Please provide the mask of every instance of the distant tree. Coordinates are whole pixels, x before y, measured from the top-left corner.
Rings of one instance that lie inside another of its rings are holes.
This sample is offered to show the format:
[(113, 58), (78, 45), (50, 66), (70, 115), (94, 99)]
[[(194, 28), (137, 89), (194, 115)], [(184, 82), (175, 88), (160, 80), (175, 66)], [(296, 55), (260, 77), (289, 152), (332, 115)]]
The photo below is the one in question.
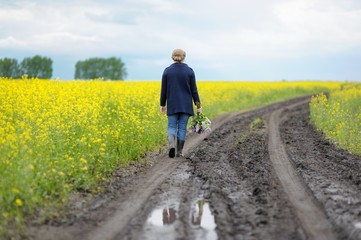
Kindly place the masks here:
[(50, 79), (52, 76), (53, 68), (52, 70), (52, 65), (53, 61), (49, 58), (37, 55), (33, 57), (24, 58), (20, 65), (22, 73), (27, 74), (29, 78), (33, 78)]
[(5, 59), (0, 59), (0, 75), (1, 77), (14, 78), (19, 78), (21, 75), (20, 67), (17, 60), (15, 59), (7, 58), (3, 58)]
[(111, 57), (106, 59), (102, 58), (91, 58), (84, 61), (77, 61), (75, 68), (75, 79), (91, 79), (102, 78), (106, 80), (122, 80), (126, 77), (127, 73), (125, 68), (125, 64), (121, 60), (120, 58)]

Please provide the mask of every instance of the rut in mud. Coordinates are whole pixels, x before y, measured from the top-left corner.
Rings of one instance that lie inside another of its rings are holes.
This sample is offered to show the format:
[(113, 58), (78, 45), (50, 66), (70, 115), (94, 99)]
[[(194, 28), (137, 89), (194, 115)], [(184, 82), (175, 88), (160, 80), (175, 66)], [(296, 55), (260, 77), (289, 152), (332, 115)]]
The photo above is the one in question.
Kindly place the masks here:
[[(120, 175), (107, 193), (92, 200), (90, 204), (70, 213), (65, 223), (59, 223), (51, 225), (34, 226), (28, 234), (28, 239), (297, 239), (321, 239), (326, 237), (337, 239), (361, 239), (361, 160), (337, 148), (329, 143), (308, 124), (308, 103), (280, 111), (280, 131), (278, 131), (285, 156), (294, 172), (298, 176), (303, 189), (309, 194), (303, 203), (314, 203), (316, 209), (322, 213), (321, 220), (324, 224), (318, 228), (308, 228), (292, 195), (284, 187), (282, 179), (283, 174), (277, 171), (271, 158), (274, 148), (269, 149), (270, 129), (270, 117), (277, 110), (308, 99), (308, 97), (290, 100), (247, 112), (229, 115), (214, 121), (212, 134), (205, 136), (189, 136), (185, 148), (186, 158), (168, 159), (164, 152), (149, 157), (154, 164), (151, 168), (126, 177)], [(312, 213), (308, 213), (307, 217), (313, 218)]]

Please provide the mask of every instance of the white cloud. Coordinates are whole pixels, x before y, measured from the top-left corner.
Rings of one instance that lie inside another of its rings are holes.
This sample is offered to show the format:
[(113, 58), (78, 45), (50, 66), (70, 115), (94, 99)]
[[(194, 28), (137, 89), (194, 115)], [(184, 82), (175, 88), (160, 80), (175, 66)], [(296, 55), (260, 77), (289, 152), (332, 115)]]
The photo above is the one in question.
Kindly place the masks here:
[(120, 56), (124, 55), (138, 57), (132, 64), (142, 64), (145, 59), (153, 59), (153, 65), (158, 66), (170, 60), (169, 55), (173, 48), (183, 48), (189, 53), (187, 59), (202, 66), (220, 67), (235, 66), (238, 59), (284, 59), (308, 56), (318, 56), (361, 49), (361, 4), (356, 0), (258, 0), (254, 1), (242, 0), (232, 0), (218, 1), (214, 0), (182, 1), (158, 0), (106, 0), (101, 2), (93, 0), (66, 1), (48, 1), (42, 0), (16, 1), (7, 4), (0, 4), (0, 49), (26, 50), (45, 54), (65, 55), (78, 58), (109, 55)]
[(32, 13), (26, 9), (17, 9), (11, 8), (7, 7), (9, 8), (0, 9), (0, 21), (3, 23), (7, 24), (18, 23), (22, 22), (31, 21), (33, 17)]
[(251, 4), (241, 1), (198, 1), (194, 4), (187, 0), (181, 3), (162, 0), (144, 0), (134, 2), (128, 1), (103, 4), (89, 1), (85, 5), (85, 1), (61, 4), (29, 3), (17, 8), (0, 9), (0, 22), (7, 25), (2, 34), (6, 37), (12, 36), (19, 41), (26, 35), (27, 46), (36, 48), (45, 44), (54, 47), (54, 51), (59, 51), (65, 45), (75, 45), (79, 51), (93, 51), (98, 54), (101, 46), (103, 51), (151, 51), (178, 44), (190, 47), (195, 44), (200, 53), (219, 50), (221, 55), (240, 54), (250, 56), (259, 56), (282, 55), (283, 49), (292, 54), (305, 54), (306, 47), (311, 52), (336, 51), (354, 47), (360, 43), (361, 10), (348, 9), (336, 2), (322, 0), (268, 1), (259, 8), (259, 2)]
[(290, 41), (289, 45), (292, 50), (302, 52), (309, 54), (313, 52), (324, 54), (324, 53), (337, 52), (360, 46), (361, 40), (361, 9), (347, 9), (344, 3), (348, 1), (343, 2), (339, 1), (307, 0), (297, 0), (288, 2), (275, 6), (274, 10), (278, 18), (282, 21), (283, 27), (283, 31), (287, 33), (293, 43), (298, 43), (293, 47)]
[(25, 41), (18, 40), (16, 39), (12, 36), (8, 36), (8, 37), (1, 39), (0, 40), (0, 46), (3, 46), (5, 48), (15, 48), (13, 47), (20, 48), (26, 48), (26, 44), (27, 45)]

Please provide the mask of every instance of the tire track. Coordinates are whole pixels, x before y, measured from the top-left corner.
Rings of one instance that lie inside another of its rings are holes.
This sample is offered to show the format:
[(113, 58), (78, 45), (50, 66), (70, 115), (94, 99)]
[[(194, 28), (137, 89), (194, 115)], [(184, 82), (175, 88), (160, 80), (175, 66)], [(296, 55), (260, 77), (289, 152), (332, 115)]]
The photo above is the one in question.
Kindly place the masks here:
[[(183, 158), (179, 158), (169, 159), (167, 155), (163, 155), (157, 163), (157, 164), (150, 169), (134, 188), (135, 190), (128, 196), (127, 200), (119, 204), (113, 215), (108, 218), (97, 228), (90, 232), (82, 239), (93, 240), (109, 240), (114, 239), (121, 235), (123, 231), (131, 220), (142, 207), (160, 184), (161, 185), (164, 181), (181, 163), (187, 161)], [(215, 119), (212, 124), (212, 129), (214, 130), (226, 123), (231, 119), (240, 114), (247, 114), (247, 112), (242, 111), (224, 115)], [(186, 143), (184, 150), (185, 155), (197, 146), (206, 136), (204, 135), (192, 135)]]
[[(156, 155), (155, 165), (126, 185), (114, 199), (108, 202), (90, 214), (81, 218), (70, 226), (45, 226), (44, 231), (37, 229), (33, 239), (84, 239), (88, 240), (107, 239), (137, 239), (130, 236), (138, 236), (137, 232), (129, 232), (129, 226), (136, 226), (135, 231), (139, 231), (144, 224), (141, 219), (151, 206), (152, 197), (172, 175), (179, 166), (193, 161), (193, 167), (200, 170), (201, 176), (207, 176), (213, 181), (208, 181), (208, 187), (202, 186), (202, 190), (207, 194), (211, 207), (215, 208), (215, 217), (217, 217), (218, 235), (226, 239), (236, 236), (250, 239), (254, 236), (265, 237), (272, 239), (304, 239), (298, 231), (300, 222), (309, 239), (336, 239), (323, 211), (293, 167), (281, 142), (279, 128), (280, 116), (283, 110), (294, 107), (305, 102), (306, 96), (276, 103), (248, 111), (244, 111), (223, 115), (213, 120), (212, 126), (213, 132), (207, 141), (202, 141), (209, 136), (195, 134), (188, 137), (184, 150), (186, 155), (196, 156), (193, 160), (181, 158), (169, 159), (165, 153)], [(242, 126), (247, 131), (249, 122), (257, 116), (265, 116), (267, 120), (270, 116), (268, 130), (261, 128), (259, 134), (261, 139), (250, 143), (260, 147), (252, 148), (245, 152), (249, 146), (239, 142), (241, 128), (233, 128)], [(187, 226), (189, 212), (180, 213), (179, 217), (185, 228), (176, 229), (175, 236), (193, 236), (193, 230)], [(185, 197), (181, 201), (184, 206), (190, 206), (192, 202), (189, 193), (194, 187), (190, 181), (190, 190), (185, 190)], [(263, 186), (254, 185), (254, 174), (262, 174), (264, 180), (272, 178), (272, 183), (265, 184), (257, 178), (256, 182)], [(227, 176), (229, 166), (239, 170), (235, 176)], [(249, 157), (246, 162), (243, 157), (239, 157), (240, 150)], [(217, 166), (220, 160), (224, 161), (224, 166)], [(250, 184), (246, 190), (244, 184), (247, 180)], [(269, 151), (271, 162), (267, 157)], [(266, 170), (274, 168), (275, 172)], [(267, 194), (270, 190), (274, 194)], [(173, 185), (168, 183), (168, 188)], [(265, 160), (260, 162), (259, 158)], [(196, 170), (194, 174), (198, 177)]]
[[(88, 209), (83, 210), (85, 213), (81, 212), (77, 218), (76, 222), (68, 224), (61, 224), (58, 226), (45, 224), (40, 226), (30, 226), (27, 230), (28, 239), (51, 240), (73, 239), (96, 240), (100, 239), (105, 240), (117, 239), (121, 236), (132, 219), (142, 208), (153, 193), (178, 166), (187, 161), (185, 158), (179, 158), (169, 159), (166, 153), (156, 156), (155, 164), (143, 174), (139, 177), (135, 178), (135, 182), (128, 183), (126, 187), (120, 191), (126, 194), (116, 195), (114, 200), (105, 201), (105, 204), (100, 203), (100, 207), (96, 207), (94, 211), (90, 210), (92, 213), (88, 214)], [(238, 115), (247, 115), (249, 111), (240, 111), (236, 112), (224, 114), (212, 120), (212, 129), (215, 130), (228, 122)], [(187, 141), (184, 147), (184, 154), (186, 155), (198, 146), (207, 136), (203, 135), (194, 134), (187, 137)]]
[(268, 147), (270, 158), (276, 173), (291, 203), (294, 207), (295, 211), (306, 234), (310, 239), (329, 240), (337, 239), (332, 230), (331, 224), (329, 223), (325, 214), (322, 208), (312, 194), (296, 171), (287, 155), (285, 148), (281, 140), (279, 128), (280, 120), (280, 116), (283, 111), (288, 108), (293, 108), (306, 102), (307, 101), (303, 101), (277, 110), (272, 113), (269, 122), (269, 140)]

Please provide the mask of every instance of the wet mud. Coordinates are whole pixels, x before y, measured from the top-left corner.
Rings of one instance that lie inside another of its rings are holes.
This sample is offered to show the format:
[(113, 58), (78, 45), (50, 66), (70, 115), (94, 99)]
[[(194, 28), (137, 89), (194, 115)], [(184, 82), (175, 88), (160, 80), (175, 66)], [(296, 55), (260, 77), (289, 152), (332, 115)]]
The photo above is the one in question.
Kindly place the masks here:
[(281, 136), (284, 142), (289, 155), (294, 163), (297, 170), (311, 190), (313, 194), (323, 207), (340, 239), (351, 240), (361, 239), (361, 230), (360, 226), (361, 218), (361, 159), (339, 148), (330, 142), (309, 123), (309, 109), (307, 105), (303, 105), (284, 113), (285, 117), (280, 126)]
[[(61, 223), (38, 226), (34, 225), (26, 239), (94, 239), (101, 235), (105, 239), (281, 239), (310, 239), (301, 224), (293, 206), (284, 190), (271, 162), (268, 150), (269, 128), (268, 124), (271, 113), (282, 107), (308, 99), (305, 97), (282, 102), (251, 111), (231, 115), (213, 122), (216, 127), (210, 134), (203, 136), (188, 134), (185, 149), (185, 158), (167, 159), (165, 149), (151, 156), (149, 168), (134, 167), (133, 174), (125, 176), (121, 174), (112, 183), (105, 194), (92, 198), (94, 203), (72, 211), (69, 218)], [(324, 210), (331, 227), (338, 239), (361, 239), (361, 159), (339, 149), (330, 143), (309, 124), (308, 115), (308, 103), (298, 107), (286, 110), (281, 115), (280, 134), (289, 158), (308, 189), (314, 195), (320, 209)], [(152, 185), (159, 178), (165, 179)], [(101, 228), (107, 223), (110, 228)], [(110, 230), (113, 234), (106, 234)]]
[[(130, 224), (123, 235), (123, 239), (159, 239), (162, 235), (169, 239), (307, 239), (291, 206), (274, 172), (269, 159), (267, 147), (268, 138), (267, 124), (270, 113), (283, 105), (281, 104), (266, 109), (262, 109), (239, 115), (208, 135), (195, 149), (187, 153), (185, 160), (158, 189), (144, 209), (154, 209), (149, 212), (138, 213), (145, 222), (136, 227), (140, 220), (134, 220), (134, 224)], [(174, 221), (170, 226), (167, 221), (170, 205), (175, 213)], [(198, 220), (200, 225), (195, 224)]]
[(304, 235), (296, 217), (274, 173), (268, 156), (267, 145), (268, 138), (267, 131), (267, 120), (270, 112), (257, 111), (247, 116), (235, 119), (214, 133), (190, 156), (190, 163), (192, 167), (194, 176), (203, 180), (203, 185), (213, 210), (217, 225), (217, 231), (219, 239), (304, 239)]

